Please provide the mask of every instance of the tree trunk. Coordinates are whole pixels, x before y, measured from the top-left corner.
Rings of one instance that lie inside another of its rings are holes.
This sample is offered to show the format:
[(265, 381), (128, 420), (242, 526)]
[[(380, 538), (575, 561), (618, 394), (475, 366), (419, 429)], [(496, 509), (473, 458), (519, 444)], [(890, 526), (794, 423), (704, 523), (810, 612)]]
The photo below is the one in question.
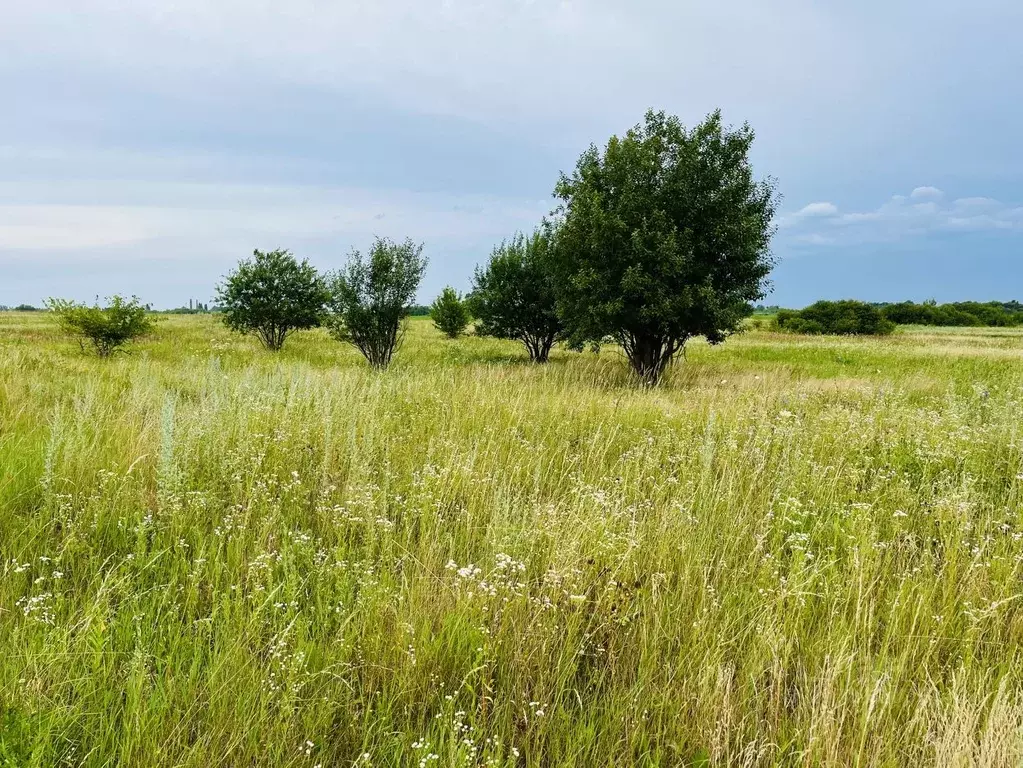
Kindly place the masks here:
[(658, 383), (662, 374), (674, 359), (675, 355), (684, 348), (686, 339), (666, 338), (654, 336), (627, 334), (622, 339), (622, 344), (631, 366), (645, 386), (653, 386)]
[(527, 349), (531, 362), (539, 364), (548, 362), (549, 358), (549, 354), (555, 340), (554, 336), (534, 336), (528, 335), (521, 338)]

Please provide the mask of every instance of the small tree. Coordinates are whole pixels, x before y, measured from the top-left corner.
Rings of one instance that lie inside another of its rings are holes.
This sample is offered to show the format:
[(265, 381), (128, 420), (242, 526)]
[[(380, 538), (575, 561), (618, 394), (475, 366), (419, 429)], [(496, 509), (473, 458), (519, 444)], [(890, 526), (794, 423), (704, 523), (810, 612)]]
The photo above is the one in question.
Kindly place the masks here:
[(118, 294), (108, 299), (108, 306), (102, 307), (97, 303), (92, 306), (67, 300), (50, 298), (46, 303), (48, 309), (55, 313), (61, 328), (67, 333), (79, 337), (81, 345), (88, 341), (100, 357), (106, 358), (129, 342), (151, 332), (155, 326), (154, 320), (148, 316), (146, 308), (141, 305), (137, 297), (126, 300)]
[(452, 339), (456, 338), (465, 330), (471, 319), (470, 313), (466, 303), (460, 295), (451, 287), (445, 287), (442, 292), (432, 304), (430, 308), (430, 316), (436, 328)]
[(333, 338), (356, 347), (373, 367), (385, 369), (399, 345), (410, 310), (427, 263), (422, 254), (422, 245), (409, 240), (399, 244), (386, 239), (376, 238), (367, 259), (354, 249), (346, 267), (330, 276), (327, 324)]
[(517, 340), (524, 344), (532, 362), (546, 363), (553, 344), (563, 336), (564, 326), (557, 313), (555, 280), (552, 264), (552, 234), (542, 228), (528, 238), (520, 234), (495, 248), (485, 268), (476, 267), (471, 294), (468, 301), (472, 313), (477, 319), (476, 329), (479, 334)]
[(574, 341), (612, 336), (622, 345), (634, 371), (646, 383), (653, 384), (692, 337), (701, 335), (716, 344), (740, 329), (741, 322), (751, 311), (750, 304), (765, 296), (766, 279), (773, 265), (769, 249), (776, 198), (772, 181), (755, 181), (748, 155), (754, 136), (752, 128), (726, 129), (718, 111), (693, 129), (686, 129), (677, 118), (652, 111), (622, 138), (612, 137), (602, 152), (594, 145), (580, 157), (572, 177), (563, 175), (554, 192), (563, 202), (558, 210), (562, 220), (558, 236), (559, 308)]
[(241, 261), (236, 269), (225, 277), (223, 283), (217, 287), (217, 302), (221, 309), (223, 320), (229, 328), (243, 334), (254, 334), (268, 350), (279, 351), (289, 335), (298, 330), (313, 328), (320, 324), (327, 295), (324, 280), (307, 260), (298, 261), (289, 251), (279, 249), (269, 252), (253, 251), (253, 259)]

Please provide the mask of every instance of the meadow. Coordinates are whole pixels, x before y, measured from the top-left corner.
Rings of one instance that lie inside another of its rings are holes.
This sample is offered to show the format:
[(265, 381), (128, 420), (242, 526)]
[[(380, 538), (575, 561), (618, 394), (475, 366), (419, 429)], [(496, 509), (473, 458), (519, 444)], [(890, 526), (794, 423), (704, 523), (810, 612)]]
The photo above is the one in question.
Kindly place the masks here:
[(213, 316), (166, 317), (151, 338), (106, 361), (85, 354), (43, 313), (0, 314), (0, 766), (505, 766), (1008, 766), (1023, 763), (1023, 553), (1021, 409), (1023, 402), (1023, 331), (907, 327), (884, 339), (809, 338), (753, 331), (715, 348), (696, 343), (656, 389), (635, 386), (620, 353), (555, 351), (548, 366), (530, 366), (516, 343), (474, 338), (447, 341), (424, 319), (415, 319), (390, 370), (374, 373), (356, 353), (315, 330), (297, 335), (276, 356), (225, 329)]

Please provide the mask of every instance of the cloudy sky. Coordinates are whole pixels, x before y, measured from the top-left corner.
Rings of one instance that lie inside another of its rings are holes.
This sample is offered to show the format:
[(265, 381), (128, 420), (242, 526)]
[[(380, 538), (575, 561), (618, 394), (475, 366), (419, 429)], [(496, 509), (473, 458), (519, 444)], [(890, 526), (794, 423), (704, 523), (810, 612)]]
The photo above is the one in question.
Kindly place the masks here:
[(364, 248), (375, 235), (424, 240), (431, 263), (420, 298), (429, 299), (448, 283), (465, 290), (473, 267), (502, 237), (535, 224), (553, 205), (551, 193), (559, 172), (570, 169), (581, 151), (638, 122), (649, 106), (675, 113), (691, 124), (719, 105), (730, 123), (750, 122), (756, 131), (755, 168), (777, 179), (784, 199), (773, 249), (779, 259), (771, 301), (797, 307), (822, 297), (888, 300), (1023, 298), (1023, 47), (1019, 43), (1023, 5), (1012, 0), (864, 0), (852, 4), (804, 0), (443, 0), (39, 0), (0, 2), (0, 303), (38, 302), (47, 295), (81, 298), (123, 291), (163, 307), (209, 298), (220, 275), (255, 248), (287, 247), (324, 268), (338, 267), (351, 247)]

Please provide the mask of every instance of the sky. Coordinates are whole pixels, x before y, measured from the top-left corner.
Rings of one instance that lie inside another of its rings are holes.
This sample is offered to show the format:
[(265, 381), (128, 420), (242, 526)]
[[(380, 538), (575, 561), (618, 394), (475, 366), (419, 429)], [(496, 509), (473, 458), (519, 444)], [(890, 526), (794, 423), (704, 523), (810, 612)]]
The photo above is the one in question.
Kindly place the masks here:
[(87, 300), (120, 292), (164, 308), (212, 299), (217, 281), (253, 249), (286, 248), (326, 270), (340, 267), (353, 247), (365, 251), (375, 235), (421, 241), (430, 263), (419, 297), (427, 302), (446, 285), (468, 290), (473, 270), (503, 238), (532, 227), (556, 205), (551, 193), (561, 171), (570, 172), (581, 152), (638, 123), (648, 108), (666, 110), (691, 125), (719, 106), (727, 123), (750, 122), (757, 135), (752, 157), (756, 174), (776, 179), (782, 199), (772, 250), (777, 262), (767, 303), (799, 307), (821, 298), (858, 298), (871, 301), (1023, 299), (1023, 50), (1019, 42), (1023, 5), (1013, 0), (862, 0), (858, 3), (744, 0), (234, 0), (0, 0), (0, 304), (37, 303), (50, 296)]

